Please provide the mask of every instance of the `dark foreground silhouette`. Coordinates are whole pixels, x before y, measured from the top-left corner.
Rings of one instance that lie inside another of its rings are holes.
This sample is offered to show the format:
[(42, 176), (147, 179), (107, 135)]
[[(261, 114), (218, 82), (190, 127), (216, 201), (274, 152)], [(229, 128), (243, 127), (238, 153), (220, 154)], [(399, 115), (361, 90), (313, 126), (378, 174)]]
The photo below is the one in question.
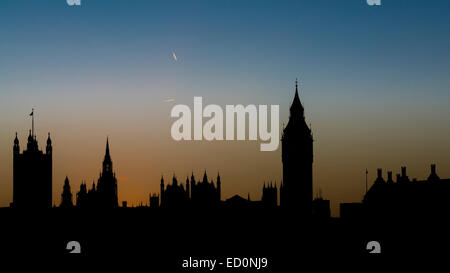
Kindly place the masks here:
[[(330, 218), (330, 201), (312, 197), (313, 136), (306, 122), (296, 83), (294, 100), (290, 108), (289, 122), (283, 130), (282, 145), (283, 181), (279, 184), (264, 184), (262, 200), (252, 200), (235, 195), (225, 200), (221, 196), (222, 179), (218, 173), (215, 183), (205, 172), (202, 179), (195, 178), (193, 173), (184, 183), (173, 176), (171, 183), (162, 177), (160, 183), (160, 192), (149, 195), (150, 207), (128, 207), (126, 202), (119, 206), (117, 181), (107, 139), (102, 170), (97, 182), (89, 189), (83, 181), (78, 192), (72, 194), (69, 178), (65, 179), (59, 207), (52, 207), (52, 162), (53, 146), (49, 134), (45, 153), (39, 150), (33, 120), (25, 151), (21, 153), (20, 144), (16, 134), (13, 149), (13, 201), (9, 208), (0, 209), (0, 250), (3, 257), (15, 256), (20, 258), (51, 257), (94, 261), (106, 266), (114, 266), (119, 262), (143, 265), (151, 272), (212, 272), (210, 267), (196, 267), (192, 260), (216, 260), (215, 272), (297, 272), (307, 268), (321, 269), (331, 260), (353, 263), (361, 258), (378, 261), (379, 257), (390, 257), (444, 254), (450, 253), (446, 246), (450, 243), (447, 220), (450, 207), (447, 196), (450, 189), (450, 179), (440, 179), (433, 163), (428, 179), (421, 181), (408, 179), (405, 166), (394, 182), (390, 171), (386, 182), (382, 176), (382, 169), (378, 170), (378, 176), (361, 203), (343, 203), (340, 207), (341, 218)], [(264, 267), (242, 261), (246, 259), (267, 261)], [(185, 267), (185, 261), (189, 261), (189, 267)], [(236, 264), (234, 258), (243, 262)], [(233, 261), (230, 268), (229, 258)]]
[[(35, 212), (6, 209), (0, 209), (2, 242), (0, 247), (4, 257), (12, 255), (18, 257), (59, 257), (71, 259), (107, 258), (109, 263), (114, 263), (114, 259), (126, 260), (130, 259), (139, 264), (147, 265), (158, 272), (209, 272), (209, 269), (186, 269), (182, 267), (182, 260), (191, 257), (204, 259), (213, 258), (224, 261), (228, 257), (264, 257), (268, 259), (268, 267), (257, 270), (250, 268), (231, 269), (224, 266), (215, 268), (214, 272), (232, 272), (236, 270), (247, 272), (279, 272), (283, 269), (299, 269), (321, 260), (325, 261), (331, 258), (350, 259), (386, 257), (397, 257), (401, 255), (428, 255), (445, 251), (450, 240), (448, 236), (448, 224), (437, 218), (404, 218), (400, 216), (394, 219), (358, 219), (348, 220), (332, 218), (326, 219), (301, 219), (291, 212), (263, 209), (217, 210), (157, 210), (132, 208), (124, 209), (118, 208), (109, 210), (53, 209)], [(70, 254), (66, 248), (69, 241), (79, 241), (81, 248), (81, 254)], [(381, 254), (370, 254), (366, 244), (371, 241), (378, 241), (381, 246)]]

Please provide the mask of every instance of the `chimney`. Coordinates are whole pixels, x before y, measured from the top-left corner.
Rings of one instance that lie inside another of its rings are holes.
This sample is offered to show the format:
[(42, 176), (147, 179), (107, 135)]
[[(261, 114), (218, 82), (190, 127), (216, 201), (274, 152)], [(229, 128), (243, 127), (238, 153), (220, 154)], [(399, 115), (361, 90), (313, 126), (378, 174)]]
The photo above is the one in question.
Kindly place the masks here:
[(435, 164), (431, 164), (431, 174), (436, 174), (436, 165)]
[(406, 167), (401, 167), (401, 169), (402, 177), (406, 177)]
[(401, 178), (400, 174), (396, 174), (396, 179), (397, 183), (400, 182)]
[(392, 176), (392, 171), (388, 171), (388, 178), (387, 182), (392, 183), (393, 183)]
[(382, 178), (382, 170), (383, 169), (379, 168), (377, 170), (377, 176), (378, 178)]

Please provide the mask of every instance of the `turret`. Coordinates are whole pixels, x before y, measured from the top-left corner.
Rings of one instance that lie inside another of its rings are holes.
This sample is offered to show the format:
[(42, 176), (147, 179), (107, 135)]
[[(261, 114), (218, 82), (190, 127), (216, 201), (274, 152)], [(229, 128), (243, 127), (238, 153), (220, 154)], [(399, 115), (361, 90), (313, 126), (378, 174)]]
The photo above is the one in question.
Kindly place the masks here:
[(190, 188), (189, 179), (187, 176), (186, 181), (186, 194), (188, 200), (190, 197)]
[(192, 171), (191, 177), (191, 181), (190, 182), (191, 186), (195, 186), (195, 182), (196, 184), (195, 179), (195, 178), (193, 174), (193, 173)]
[(177, 178), (176, 177), (174, 173), (172, 181), (172, 185), (177, 186), (178, 184)]
[(19, 154), (20, 152), (19, 140), (18, 139), (17, 133), (16, 131), (14, 142), (13, 150), (14, 154)]
[(46, 154), (48, 155), (52, 154), (52, 142), (50, 137), (50, 133), (48, 133), (47, 143), (46, 150)]
[(221, 180), (220, 175), (218, 172), (217, 179), (217, 191), (218, 199), (220, 202), (221, 198)]
[(64, 183), (63, 190), (61, 197), (61, 203), (60, 207), (66, 208), (70, 208), (73, 207), (73, 203), (71, 190), (68, 177), (66, 176)]
[(30, 151), (36, 151), (38, 150), (38, 146), (36, 138), (32, 136), (32, 130), (29, 130), (29, 135), (27, 141), (27, 150)]
[(161, 197), (160, 204), (162, 207), (165, 201), (163, 200), (165, 200), (164, 197), (165, 197), (164, 190), (164, 179), (162, 174), (161, 178), (160, 187), (160, 195)]
[(203, 182), (202, 180), (203, 183), (208, 183), (207, 174), (206, 175), (206, 170), (205, 170), (203, 178)]

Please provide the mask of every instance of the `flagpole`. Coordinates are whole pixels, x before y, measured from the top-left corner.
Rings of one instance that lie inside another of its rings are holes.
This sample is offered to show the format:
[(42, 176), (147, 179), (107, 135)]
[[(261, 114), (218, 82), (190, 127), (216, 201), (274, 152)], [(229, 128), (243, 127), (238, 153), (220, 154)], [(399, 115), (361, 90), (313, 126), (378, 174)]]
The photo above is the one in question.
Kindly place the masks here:
[(32, 137), (34, 138), (35, 137), (34, 126), (34, 108), (32, 108), (32, 114), (31, 112), (32, 120)]

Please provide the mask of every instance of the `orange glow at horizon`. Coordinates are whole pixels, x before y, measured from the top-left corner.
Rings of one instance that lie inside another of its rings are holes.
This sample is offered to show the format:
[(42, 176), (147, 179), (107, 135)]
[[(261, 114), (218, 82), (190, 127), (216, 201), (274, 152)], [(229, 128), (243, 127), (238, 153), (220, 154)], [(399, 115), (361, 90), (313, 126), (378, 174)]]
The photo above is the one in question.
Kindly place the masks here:
[[(85, 181), (89, 188), (93, 181), (97, 182), (105, 151), (106, 135), (110, 140), (110, 147), (114, 170), (118, 179), (119, 202), (127, 201), (130, 206), (149, 203), (149, 194), (159, 193), (160, 175), (164, 176), (166, 184), (171, 182), (172, 175), (176, 175), (181, 184), (193, 173), (198, 181), (206, 169), (209, 178), (215, 180), (219, 171), (222, 181), (222, 201), (236, 194), (246, 198), (249, 193), (251, 200), (261, 200), (263, 182), (276, 182), (278, 186), (282, 178), (281, 147), (273, 152), (260, 152), (259, 141), (174, 141), (170, 136), (170, 127), (173, 121), (167, 114), (149, 118), (124, 115), (116, 115), (117, 118), (102, 120), (92, 117), (82, 124), (78, 117), (67, 118), (68, 122), (60, 123), (71, 111), (67, 111), (55, 120), (46, 112), (39, 116), (37, 129), (40, 149), (45, 140), (46, 131), (50, 131), (53, 143), (53, 202), (59, 206), (65, 176), (69, 176), (74, 201), (81, 182)], [(440, 135), (431, 136), (431, 141), (426, 142), (430, 135), (423, 133), (423, 129), (432, 130), (434, 124), (424, 122), (421, 128), (415, 127), (413, 122), (406, 115), (394, 120), (382, 119), (390, 114), (388, 109), (383, 113), (371, 113), (355, 116), (345, 111), (334, 117), (323, 115), (314, 109), (310, 111), (306, 103), (306, 117), (313, 120), (314, 148), (314, 197), (321, 188), (323, 197), (331, 200), (332, 212), (333, 216), (339, 216), (339, 202), (361, 202), (365, 189), (365, 169), (369, 168), (369, 188), (375, 177), (375, 168), (382, 168), (385, 176), (388, 169), (398, 173), (401, 166), (408, 166), (408, 175), (412, 178), (425, 179), (429, 173), (429, 164), (436, 163), (438, 173), (442, 178), (450, 177), (450, 156), (441, 148), (448, 144), (446, 139), (450, 134), (450, 129), (443, 129)], [(0, 206), (8, 206), (12, 199), (12, 142), (14, 133), (2, 131), (0, 143), (2, 150), (7, 152), (0, 154), (3, 164), (0, 169), (0, 174), (3, 178), (1, 186)], [(18, 132), (22, 151), (26, 140), (28, 120), (24, 120), (16, 126), (24, 129)], [(282, 120), (287, 121), (287, 103), (280, 110)], [(438, 113), (421, 115), (423, 120), (432, 120)], [(164, 112), (168, 113), (169, 105), (163, 105)], [(136, 126), (136, 122), (148, 124), (145, 126)], [(380, 120), (384, 120), (383, 124), (375, 125)], [(333, 127), (340, 121), (340, 128)], [(390, 130), (377, 130), (383, 127)], [(347, 124), (342, 124), (342, 120), (346, 120)], [(374, 120), (367, 124), (365, 120)], [(422, 143), (429, 143), (425, 148)], [(403, 139), (407, 135), (407, 142)]]

